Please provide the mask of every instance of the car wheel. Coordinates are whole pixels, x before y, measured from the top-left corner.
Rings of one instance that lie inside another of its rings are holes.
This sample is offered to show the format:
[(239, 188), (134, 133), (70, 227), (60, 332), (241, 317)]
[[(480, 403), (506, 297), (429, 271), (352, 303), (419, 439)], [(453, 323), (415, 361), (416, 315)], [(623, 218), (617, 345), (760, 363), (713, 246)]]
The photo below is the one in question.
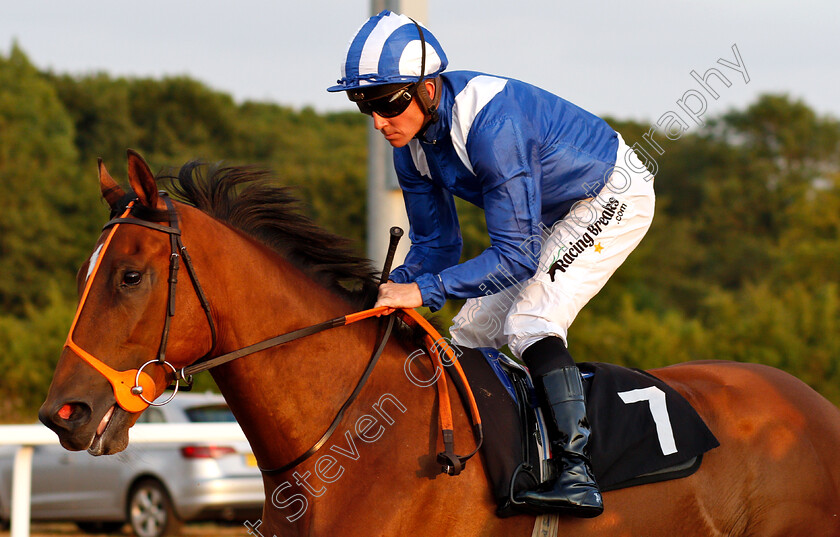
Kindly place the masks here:
[(87, 521), (83, 522), (77, 522), (76, 525), (82, 532), (92, 534), (98, 534), (117, 533), (123, 526), (125, 522), (92, 522)]
[(133, 487), (129, 496), (128, 507), (128, 514), (129, 522), (134, 533), (139, 537), (161, 537), (178, 535), (181, 524), (175, 513), (173, 505), (168, 493), (163, 485), (155, 479), (145, 479), (140, 481)]

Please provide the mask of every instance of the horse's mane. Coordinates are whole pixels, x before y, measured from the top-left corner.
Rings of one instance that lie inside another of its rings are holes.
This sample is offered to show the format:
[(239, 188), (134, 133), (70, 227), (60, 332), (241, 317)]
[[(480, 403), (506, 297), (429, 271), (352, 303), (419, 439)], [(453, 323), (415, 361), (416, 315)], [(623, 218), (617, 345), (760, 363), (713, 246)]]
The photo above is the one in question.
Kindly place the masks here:
[(157, 175), (158, 183), (174, 197), (243, 232), (276, 251), (318, 282), (344, 297), (360, 308), (371, 307), (376, 296), (378, 285), (377, 273), (370, 260), (358, 255), (352, 250), (351, 241), (329, 232), (318, 225), (302, 212), (300, 202), (290, 187), (279, 185), (268, 170), (252, 166), (226, 166), (212, 165), (199, 161), (189, 161), (174, 175), (170, 172), (163, 172)]
[[(156, 177), (159, 186), (173, 197), (248, 235), (277, 252), (319, 283), (343, 297), (360, 310), (372, 307), (378, 292), (378, 271), (374, 270), (371, 261), (353, 252), (350, 240), (323, 229), (302, 212), (300, 202), (290, 187), (279, 185), (270, 171), (254, 166), (218, 166), (195, 160), (187, 163), (175, 175), (170, 171), (161, 172)], [(400, 321), (395, 328), (395, 336), (403, 342), (418, 347), (422, 346), (423, 329), (411, 327)], [(137, 205), (132, 211), (132, 216), (149, 221), (169, 222), (169, 212)], [(112, 212), (111, 218), (123, 212), (135, 195), (130, 191)], [(427, 319), (440, 330), (436, 318)]]

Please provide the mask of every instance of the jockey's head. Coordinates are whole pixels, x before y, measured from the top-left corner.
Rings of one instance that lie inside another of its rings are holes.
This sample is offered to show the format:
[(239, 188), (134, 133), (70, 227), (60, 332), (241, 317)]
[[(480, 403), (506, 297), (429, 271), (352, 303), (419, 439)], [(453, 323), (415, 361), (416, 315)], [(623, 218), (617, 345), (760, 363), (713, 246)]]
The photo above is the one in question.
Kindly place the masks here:
[[(391, 121), (398, 122), (397, 117), (408, 111), (413, 112), (411, 104), (415, 104), (423, 119), (417, 129), (409, 138), (424, 131), (428, 125), (438, 119), (437, 109), (440, 99), (440, 80), (438, 76), (447, 67), (447, 58), (440, 45), (432, 33), (408, 17), (385, 10), (366, 21), (351, 39), (341, 67), (342, 77), (337, 84), (327, 89), (331, 92), (345, 91), (351, 101), (356, 102), (361, 112), (374, 116), (375, 124)], [(376, 125), (378, 129), (388, 136), (385, 130)]]

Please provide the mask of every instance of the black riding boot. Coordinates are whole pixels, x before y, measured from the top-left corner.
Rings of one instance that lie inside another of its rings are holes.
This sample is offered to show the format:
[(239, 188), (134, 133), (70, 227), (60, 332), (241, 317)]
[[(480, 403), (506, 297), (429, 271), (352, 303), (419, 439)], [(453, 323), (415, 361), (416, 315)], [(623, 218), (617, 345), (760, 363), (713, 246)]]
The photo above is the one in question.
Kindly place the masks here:
[(588, 423), (581, 379), (578, 368), (574, 365), (559, 368), (537, 376), (535, 380), (539, 400), (549, 427), (549, 436), (552, 447), (552, 458), (557, 470), (557, 478), (536, 488), (518, 495), (517, 499), (545, 511), (556, 512), (587, 518), (598, 516), (603, 512), (602, 498), (592, 472), (587, 445), (590, 434), (590, 428)]

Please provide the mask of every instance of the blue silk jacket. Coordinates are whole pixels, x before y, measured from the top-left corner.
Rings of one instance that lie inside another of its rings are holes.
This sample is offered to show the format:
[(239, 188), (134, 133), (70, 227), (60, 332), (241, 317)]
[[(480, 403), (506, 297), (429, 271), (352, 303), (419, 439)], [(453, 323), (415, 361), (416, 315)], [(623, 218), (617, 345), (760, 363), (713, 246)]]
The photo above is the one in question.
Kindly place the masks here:
[[(592, 197), (598, 193), (616, 162), (618, 135), (606, 122), (563, 99), (531, 85), (511, 79), (464, 71), (443, 73), (438, 122), (431, 124), (422, 139), (414, 138), (407, 146), (394, 149), (394, 162), (410, 222), (411, 247), (403, 264), (390, 273), (390, 279), (397, 283), (417, 282), (425, 305), (438, 311), (447, 298), (466, 298), (488, 295), (488, 275), (505, 272), (518, 282), (535, 275), (539, 257), (539, 242), (528, 239), (541, 236), (540, 224), (550, 227), (565, 215), (576, 201)], [(459, 264), (462, 242), (453, 196), (457, 196), (483, 209), (492, 246), (474, 258)]]

